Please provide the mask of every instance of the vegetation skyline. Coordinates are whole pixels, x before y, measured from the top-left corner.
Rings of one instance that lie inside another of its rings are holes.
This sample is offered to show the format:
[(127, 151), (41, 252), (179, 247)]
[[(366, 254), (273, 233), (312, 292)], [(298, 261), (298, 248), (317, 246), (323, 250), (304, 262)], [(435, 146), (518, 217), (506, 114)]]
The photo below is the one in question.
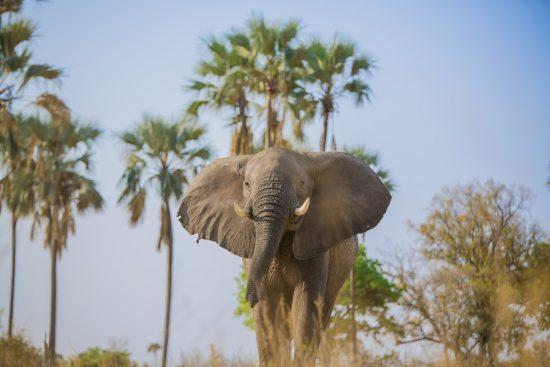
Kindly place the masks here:
[[(542, 225), (549, 216), (543, 203), (548, 201), (548, 193), (543, 186), (548, 175), (544, 161), (548, 153), (541, 140), (548, 131), (542, 117), (546, 107), (541, 104), (542, 100), (528, 101), (519, 97), (517, 102), (526, 110), (532, 107), (526, 127), (543, 127), (535, 137), (528, 128), (521, 129), (518, 111), (507, 106), (497, 110), (490, 107), (498, 98), (506, 100), (511, 96), (496, 87), (484, 86), (488, 90), (492, 90), (495, 100), (485, 97), (486, 112), (481, 114), (477, 125), (465, 118), (469, 115), (449, 106), (438, 106), (438, 88), (425, 81), (431, 88), (419, 87), (410, 81), (422, 82), (421, 75), (441, 78), (438, 85), (447, 83), (437, 70), (426, 71), (426, 64), (414, 65), (411, 75), (405, 70), (392, 69), (392, 52), (397, 52), (397, 47), (388, 49), (380, 46), (385, 33), (370, 29), (374, 42), (367, 42), (358, 31), (345, 32), (346, 24), (330, 26), (358, 41), (360, 48), (373, 53), (382, 69), (373, 79), (376, 103), (356, 110), (344, 102), (336, 119), (336, 139), (347, 144), (364, 144), (373, 149), (381, 151), (383, 163), (397, 176), (395, 180), (399, 185), (396, 197), (398, 209), (393, 208), (390, 214), (391, 222), (377, 230), (366, 242), (374, 247), (378, 257), (384, 258), (382, 249), (389, 241), (405, 247), (414, 239), (402, 231), (404, 219), (418, 218), (429, 203), (429, 197), (443, 185), (469, 181), (474, 178), (494, 177), (508, 183), (517, 183), (530, 187), (539, 197), (533, 206), (533, 214)], [(191, 42), (182, 42), (186, 47), (174, 46), (175, 54), (167, 60), (136, 61), (135, 65), (123, 63), (126, 57), (113, 56), (111, 68), (129, 65), (123, 72), (103, 75), (99, 71), (108, 66), (100, 61), (96, 66), (85, 61), (83, 55), (50, 55), (53, 42), (62, 42), (63, 37), (51, 22), (60, 22), (53, 14), (55, 10), (68, 11), (66, 4), (53, 2), (39, 5), (28, 5), (33, 17), (41, 24), (40, 33), (44, 38), (37, 41), (40, 58), (61, 66), (67, 65), (68, 76), (61, 91), (77, 114), (99, 122), (109, 135), (134, 126), (143, 111), (176, 115), (191, 98), (180, 90), (194, 70), (188, 55), (198, 53), (198, 39), (210, 32), (200, 34)], [(115, 207), (116, 195), (114, 183), (119, 175), (124, 147), (112, 144), (112, 136), (106, 136), (99, 147), (95, 167), (101, 191), (105, 193), (107, 211), (111, 213), (106, 219), (87, 215), (79, 226), (80, 233), (73, 239), (77, 247), (64, 255), (62, 273), (78, 274), (91, 285), (87, 303), (91, 308), (112, 296), (113, 303), (126, 304), (131, 300), (140, 305), (128, 315), (128, 319), (139, 317), (145, 306), (148, 310), (162, 310), (162, 303), (147, 304), (137, 293), (155, 294), (164, 280), (156, 275), (162, 276), (164, 263), (161, 259), (152, 261), (149, 243), (153, 243), (158, 232), (157, 220), (148, 221), (141, 229), (129, 229), (123, 210)], [(252, 338), (239, 328), (238, 321), (231, 320), (234, 288), (233, 278), (239, 259), (229, 259), (219, 248), (195, 248), (186, 234), (178, 227), (175, 234), (180, 247), (175, 250), (183, 254), (176, 260), (176, 297), (174, 307), (176, 314), (173, 328), (178, 345), (194, 345), (198, 334), (205, 329), (211, 337), (224, 330), (228, 350), (235, 350), (244, 344), (253, 344)], [(84, 334), (62, 342), (62, 351), (75, 343), (100, 344), (112, 337), (129, 339), (129, 348), (138, 356), (146, 350), (143, 345), (160, 339), (157, 319), (139, 332), (125, 321), (114, 321), (114, 335), (105, 336), (100, 329), (112, 323), (120, 310), (104, 310), (106, 319), (94, 330), (93, 319), (85, 316), (82, 324), (93, 329), (89, 335), (98, 341), (90, 343)], [(230, 130), (223, 128), (228, 116), (210, 113), (201, 119), (208, 123), (210, 138), (218, 156), (226, 155)], [(425, 96), (421, 100), (415, 95), (407, 97), (419, 103), (418, 112), (411, 114), (411, 108), (398, 112), (398, 102), (408, 105), (400, 91), (387, 86), (392, 81), (397, 85), (396, 75), (405, 76), (406, 85), (423, 90)], [(64, 284), (65, 317), (77, 320), (82, 312), (81, 301), (76, 297), (79, 286), (69, 278), (61, 278)], [(107, 276), (96, 279), (91, 265), (97, 262), (108, 264), (107, 270), (120, 266), (129, 273), (115, 280), (119, 286), (115, 291), (107, 289)], [(207, 258), (213, 258), (220, 274), (209, 275), (204, 281), (218, 286), (215, 290), (202, 289), (199, 297), (187, 291), (199, 287), (193, 278), (207, 275), (199, 268), (205, 266)], [(30, 263), (44, 263), (37, 251), (41, 250), (36, 244), (22, 238), (22, 269), (28, 268)], [(162, 34), (175, 34), (162, 27), (160, 32), (145, 37), (145, 47), (159, 51), (168, 45), (167, 39), (154, 46)], [(18, 302), (30, 307), (17, 313), (40, 319), (44, 307), (31, 307), (29, 292)], [(318, 122), (308, 129), (309, 146), (316, 150), (320, 130)], [(129, 45), (128, 55), (138, 52), (137, 43), (145, 35), (136, 30)], [(23, 284), (40, 284), (38, 269), (36, 274), (22, 273)], [(304, 15), (302, 19), (309, 32), (327, 32), (325, 27), (312, 29), (315, 21)], [(178, 335), (178, 329), (189, 331), (189, 312), (197, 317), (198, 323), (191, 328), (191, 336)], [(83, 39), (88, 39), (91, 45), (97, 45), (91, 36), (97, 34), (83, 22)], [(121, 41), (124, 30), (135, 29), (138, 22), (130, 20), (114, 38)], [(472, 96), (460, 100), (463, 106), (480, 108)], [(535, 81), (535, 75), (522, 71), (529, 82), (543, 89), (542, 81)], [(497, 132), (497, 115), (509, 130), (506, 134)], [(145, 291), (126, 287), (137, 279), (145, 286)], [(217, 305), (206, 305), (201, 302), (218, 296), (223, 301)], [(40, 341), (42, 329), (28, 331), (32, 338)], [(496, 144), (488, 158), (484, 156), (489, 140)], [(222, 325), (209, 324), (208, 316), (216, 314)], [(249, 14), (231, 20), (230, 25), (240, 25)], [(466, 76), (465, 86), (475, 86), (474, 76)], [(150, 75), (163, 68), (162, 76), (155, 81)], [(90, 48), (106, 51), (116, 43), (107, 43), (104, 48), (92, 46)], [(121, 237), (110, 238), (106, 235), (118, 231), (125, 232)], [(456, 142), (457, 136), (468, 141), (469, 148)], [(160, 16), (166, 9), (162, 6), (151, 13)], [(474, 71), (480, 74), (486, 66), (482, 63)], [(88, 93), (75, 92), (84, 86), (89, 86)], [(401, 135), (408, 135), (410, 140), (418, 136), (419, 142), (408, 141)], [(175, 20), (168, 26), (180, 32)], [(4, 251), (0, 250), (0, 262), (5, 263)], [(69, 330), (74, 326), (64, 323), (60, 326)], [(458, 93), (452, 89), (447, 89), (447, 96)], [(90, 74), (100, 77), (94, 83), (90, 78)], [(204, 348), (210, 341), (200, 341), (200, 347)], [(109, 91), (96, 84), (113, 86)], [(514, 138), (519, 140), (518, 146), (510, 145)], [(435, 66), (441, 61), (436, 57), (431, 60)], [(134, 332), (139, 334), (138, 341), (132, 341)], [(169, 43), (177, 46), (177, 40), (173, 37)], [(113, 18), (108, 17), (104, 20), (108, 26)], [(136, 258), (128, 258), (128, 250)], [(522, 165), (529, 157), (529, 166)], [(27, 321), (26, 325), (31, 326), (36, 322)], [(418, 131), (411, 135), (415, 124)], [(104, 228), (103, 233), (98, 233), (97, 228)], [(85, 72), (84, 64), (92, 69)], [(531, 147), (532, 140), (540, 142)], [(230, 316), (222, 315), (224, 308)], [(66, 330), (63, 335), (74, 335)], [(137, 72), (144, 78), (135, 78)], [(472, 89), (473, 96), (480, 92)], [(546, 88), (541, 95), (548, 95)], [(43, 290), (34, 289), (39, 295)], [(66, 25), (74, 25), (70, 19)], [(528, 52), (536, 52), (526, 46)], [(453, 112), (462, 118), (451, 116)], [(400, 121), (392, 121), (400, 116)], [(235, 338), (233, 332), (241, 336)], [(452, 78), (450, 73), (444, 77)]]

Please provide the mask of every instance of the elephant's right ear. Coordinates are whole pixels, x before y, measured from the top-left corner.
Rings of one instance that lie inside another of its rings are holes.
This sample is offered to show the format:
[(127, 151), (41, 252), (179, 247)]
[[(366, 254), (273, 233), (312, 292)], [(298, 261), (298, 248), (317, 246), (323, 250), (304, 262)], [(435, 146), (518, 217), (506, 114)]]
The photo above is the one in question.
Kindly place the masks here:
[(217, 159), (210, 164), (199, 173), (189, 187), (180, 206), (178, 213), (179, 219), (184, 228), (191, 234), (198, 234), (199, 238), (214, 241), (237, 256), (244, 257), (251, 257), (253, 253), (255, 237), (255, 228), (252, 221), (241, 219), (235, 212), (234, 203), (238, 204), (241, 208), (245, 206), (243, 194), (243, 182), (240, 173), (251, 155), (244, 155)]

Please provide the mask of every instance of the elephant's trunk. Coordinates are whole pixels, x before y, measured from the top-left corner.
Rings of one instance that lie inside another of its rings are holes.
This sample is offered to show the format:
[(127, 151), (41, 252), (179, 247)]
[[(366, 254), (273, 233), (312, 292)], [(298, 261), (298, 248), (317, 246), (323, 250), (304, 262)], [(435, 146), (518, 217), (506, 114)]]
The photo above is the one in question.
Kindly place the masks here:
[(247, 300), (252, 308), (256, 304), (261, 296), (261, 290), (259, 287), (268, 270), (269, 266), (277, 252), (283, 232), (284, 220), (288, 214), (290, 209), (290, 204), (289, 195), (281, 178), (275, 177), (271, 177), (269, 180), (260, 185), (252, 201), (253, 213), (256, 218), (256, 236), (254, 252), (251, 261), (251, 265), (248, 277), (247, 292)]

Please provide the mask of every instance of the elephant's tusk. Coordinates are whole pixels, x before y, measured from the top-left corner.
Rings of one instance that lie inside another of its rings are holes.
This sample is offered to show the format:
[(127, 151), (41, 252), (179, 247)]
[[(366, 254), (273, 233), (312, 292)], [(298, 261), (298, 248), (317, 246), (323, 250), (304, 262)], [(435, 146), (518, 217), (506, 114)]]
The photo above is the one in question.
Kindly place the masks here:
[(295, 215), (298, 216), (303, 216), (308, 211), (310, 203), (310, 197), (307, 197), (301, 207), (295, 209)]
[(240, 208), (238, 204), (235, 201), (234, 203), (234, 209), (237, 215), (243, 219), (249, 219), (249, 216), (247, 211)]

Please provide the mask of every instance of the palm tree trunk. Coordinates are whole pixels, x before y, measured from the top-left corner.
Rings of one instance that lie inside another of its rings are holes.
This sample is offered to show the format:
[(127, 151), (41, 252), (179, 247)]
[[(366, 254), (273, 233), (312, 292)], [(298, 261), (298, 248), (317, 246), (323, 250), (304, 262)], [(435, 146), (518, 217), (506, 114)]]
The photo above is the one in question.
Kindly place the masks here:
[(169, 339), (170, 322), (171, 314), (172, 283), (173, 265), (173, 238), (171, 220), (171, 215), (168, 202), (169, 201), (165, 200), (164, 204), (167, 214), (168, 246), (167, 271), (166, 303), (164, 333), (163, 353), (162, 358), (162, 367), (166, 367), (167, 362)]
[(351, 272), (350, 276), (351, 296), (351, 307), (352, 329), (352, 355), (353, 367), (357, 367), (357, 332), (355, 312), (355, 304), (356, 306), (355, 297), (355, 266), (353, 266)]
[(247, 106), (248, 102), (245, 96), (241, 96), (239, 103), (239, 118), (241, 122), (241, 125), (239, 133), (239, 138), (237, 148), (238, 149), (236, 153), (237, 155), (242, 154), (248, 154), (253, 153), (249, 149), (249, 133), (247, 123), (248, 116), (247, 115)]
[(272, 139), (274, 123), (273, 122), (273, 106), (272, 104), (273, 100), (273, 96), (271, 92), (267, 90), (266, 94), (267, 114), (267, 123), (265, 139), (264, 148), (268, 148), (272, 146), (273, 146), (273, 139)]
[(51, 275), (50, 314), (49, 339), (48, 346), (48, 366), (52, 367), (55, 366), (56, 354), (56, 324), (57, 302), (57, 269), (58, 247), (58, 242), (55, 238), (50, 245), (51, 265)]
[(12, 242), (11, 271), (10, 297), (9, 310), (8, 333), (8, 338), (11, 338), (13, 334), (13, 322), (14, 308), (15, 286), (16, 262), (16, 236), (17, 218), (15, 214), (12, 214), (11, 228)]
[(328, 129), (329, 116), (329, 112), (325, 110), (324, 110), (322, 114), (323, 116), (323, 125), (322, 132), (320, 140), (320, 151), (325, 151), (326, 149), (326, 144)]
[(244, 122), (241, 129), (242, 134), (241, 147), (239, 153), (240, 154), (251, 154), (252, 152), (251, 135), (247, 126), (246, 122)]
[(276, 138), (275, 145), (279, 146), (283, 146), (284, 139), (283, 138), (283, 133), (286, 116), (286, 110), (284, 110), (281, 117), (280, 121), (277, 121), (276, 130)]

